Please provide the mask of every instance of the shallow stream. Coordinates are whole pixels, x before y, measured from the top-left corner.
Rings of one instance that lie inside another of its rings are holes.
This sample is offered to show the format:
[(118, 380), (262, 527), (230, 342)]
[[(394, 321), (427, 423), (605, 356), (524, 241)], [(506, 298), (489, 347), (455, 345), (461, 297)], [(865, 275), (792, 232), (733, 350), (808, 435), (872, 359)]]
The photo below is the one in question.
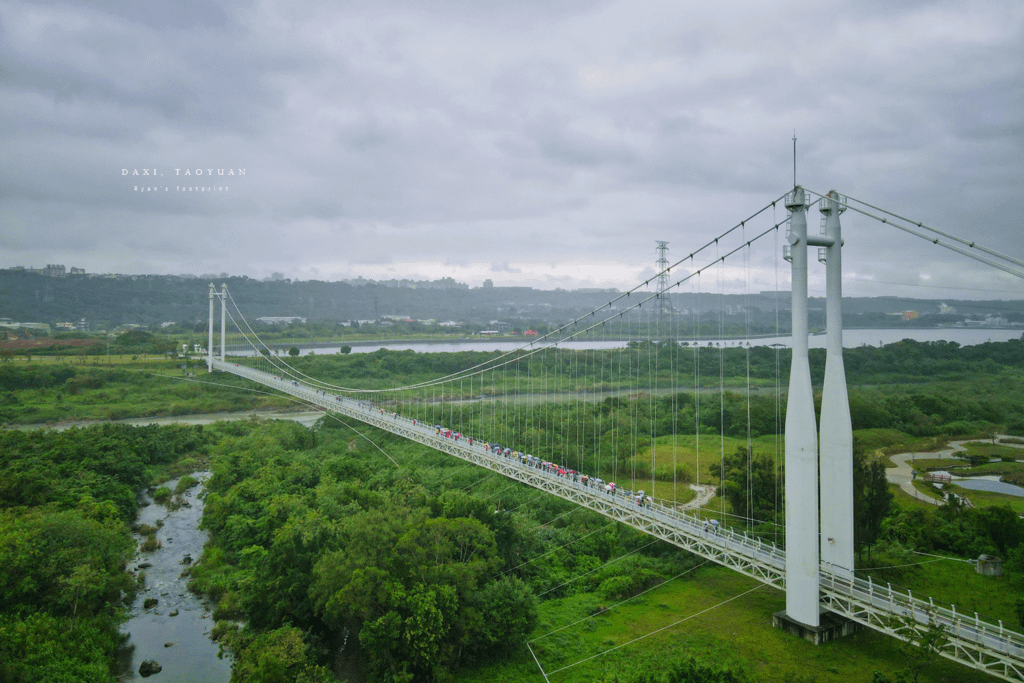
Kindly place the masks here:
[[(163, 670), (150, 677), (155, 683), (227, 683), (231, 676), (230, 657), (218, 658), (219, 645), (208, 638), (214, 623), (211, 615), (212, 605), (188, 591), (188, 576), (182, 576), (183, 571), (200, 558), (208, 533), (197, 528), (203, 514), (203, 486), (210, 476), (210, 471), (191, 474), (201, 483), (182, 494), (186, 504), (172, 511), (156, 503), (147, 495), (148, 505), (140, 510), (137, 522), (159, 528), (155, 535), (161, 546), (152, 552), (138, 552), (130, 568), (145, 573), (146, 580), (133, 605), (131, 618), (121, 629), (130, 635), (122, 663), (125, 668), (120, 681), (140, 680), (139, 666), (145, 659), (155, 660)], [(155, 598), (158, 604), (148, 609), (144, 608), (145, 600)], [(173, 490), (177, 483), (176, 478), (163, 485)], [(140, 545), (146, 538), (135, 536)]]

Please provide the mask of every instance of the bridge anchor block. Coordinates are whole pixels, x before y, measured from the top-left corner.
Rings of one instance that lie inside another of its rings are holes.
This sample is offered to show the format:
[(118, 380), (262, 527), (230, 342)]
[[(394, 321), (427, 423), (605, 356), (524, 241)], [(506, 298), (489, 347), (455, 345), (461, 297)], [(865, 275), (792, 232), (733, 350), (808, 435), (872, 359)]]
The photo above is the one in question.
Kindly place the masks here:
[(816, 645), (841, 638), (863, 630), (865, 626), (835, 613), (821, 609), (819, 613), (819, 626), (810, 626), (788, 617), (785, 611), (773, 613), (773, 627), (781, 629)]

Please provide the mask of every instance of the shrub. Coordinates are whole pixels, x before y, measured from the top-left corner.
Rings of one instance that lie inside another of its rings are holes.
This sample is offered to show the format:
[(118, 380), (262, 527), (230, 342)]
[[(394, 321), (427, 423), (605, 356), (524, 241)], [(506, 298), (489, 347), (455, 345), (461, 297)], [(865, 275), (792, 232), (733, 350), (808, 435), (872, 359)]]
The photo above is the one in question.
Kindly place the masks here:
[(180, 478), (174, 490), (174, 494), (180, 494), (189, 489), (199, 484), (199, 481), (193, 477), (187, 475)]

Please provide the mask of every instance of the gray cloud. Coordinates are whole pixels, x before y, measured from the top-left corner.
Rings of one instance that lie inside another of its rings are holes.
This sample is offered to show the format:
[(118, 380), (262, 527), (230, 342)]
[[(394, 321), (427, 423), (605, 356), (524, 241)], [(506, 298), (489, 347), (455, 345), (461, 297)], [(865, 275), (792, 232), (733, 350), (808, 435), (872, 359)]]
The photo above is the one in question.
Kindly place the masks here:
[[(791, 133), (799, 135), (798, 180), (821, 192), (833, 188), (1021, 257), (1016, 200), (1024, 179), (1024, 6), (1010, 0), (974, 3), (783, 2), (713, 6), (671, 2), (398, 3), (387, 5), (320, 3), (69, 3), (14, 0), (0, 7), (0, 232), (0, 267), (65, 261), (95, 271), (139, 272), (228, 271), (262, 278), (277, 270), (289, 277), (456, 277), (477, 284), (493, 274), (509, 285), (629, 287), (631, 277), (650, 276), (656, 238), (670, 241), (671, 257), (679, 259), (779, 196), (792, 184)], [(932, 287), (1024, 291), (1019, 281), (848, 212), (845, 217), (850, 294), (893, 294), (893, 281), (912, 284), (900, 293), (933, 296)], [(779, 265), (774, 240), (765, 238), (741, 258), (744, 270), (722, 275), (723, 287), (772, 285)], [(221, 178), (175, 177), (173, 168), (246, 168), (223, 192), (180, 192)], [(786, 215), (778, 205), (741, 231), (755, 235)], [(121, 169), (157, 168), (157, 178), (124, 177)], [(170, 189), (148, 193), (133, 191), (143, 182)]]

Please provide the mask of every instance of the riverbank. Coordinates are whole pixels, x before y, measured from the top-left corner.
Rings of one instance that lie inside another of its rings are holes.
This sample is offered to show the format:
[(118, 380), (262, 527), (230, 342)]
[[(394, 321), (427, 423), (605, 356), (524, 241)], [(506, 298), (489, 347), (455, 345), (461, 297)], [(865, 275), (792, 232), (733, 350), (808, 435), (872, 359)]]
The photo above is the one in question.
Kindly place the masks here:
[(99, 424), (124, 424), (134, 426), (166, 425), (175, 424), (202, 425), (212, 424), (216, 422), (255, 419), (280, 419), (296, 421), (308, 427), (316, 423), (324, 414), (320, 411), (298, 410), (248, 410), (243, 411), (155, 417), (128, 418), (119, 420), (94, 420), (72, 421), (49, 424), (40, 423), (36, 424), (10, 425), (6, 429), (27, 431), (43, 429), (62, 431), (73, 428), (81, 428)]

